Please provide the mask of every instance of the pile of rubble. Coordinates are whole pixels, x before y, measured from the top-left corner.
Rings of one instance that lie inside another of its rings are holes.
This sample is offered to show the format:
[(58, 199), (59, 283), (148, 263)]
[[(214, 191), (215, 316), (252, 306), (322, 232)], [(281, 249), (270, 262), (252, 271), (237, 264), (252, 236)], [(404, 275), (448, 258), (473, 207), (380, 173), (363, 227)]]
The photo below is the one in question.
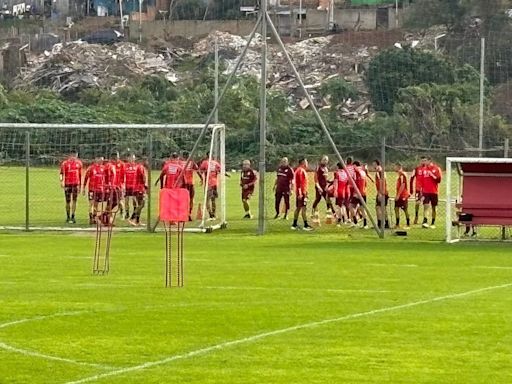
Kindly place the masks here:
[[(363, 78), (365, 70), (371, 58), (378, 53), (379, 48), (363, 46), (356, 47), (333, 43), (333, 35), (308, 39), (287, 45), (287, 51), (302, 77), (306, 87), (312, 96), (318, 108), (337, 108), (342, 116), (352, 119), (361, 120), (371, 115), (371, 105)], [(284, 92), (288, 95), (290, 102), (298, 108), (305, 109), (310, 106), (298, 84), (285, 56), (278, 46), (274, 44), (268, 44), (268, 68), (269, 78), (267, 88)], [(218, 43), (220, 55), (226, 64), (226, 74), (233, 70), (238, 57), (247, 43), (247, 38), (216, 32), (199, 41), (194, 47), (193, 55), (200, 57), (210, 55), (214, 50), (216, 40)], [(353, 84), (358, 90), (361, 96), (360, 101), (345, 100), (341, 105), (331, 105), (330, 100), (320, 96), (319, 89), (324, 82), (335, 78), (341, 78)], [(256, 35), (249, 48), (238, 73), (260, 78), (261, 62), (260, 50), (262, 41), (260, 35)]]
[[(212, 57), (217, 42), (221, 59), (225, 65), (225, 73), (231, 73), (249, 38), (222, 32), (213, 32), (194, 44), (189, 40), (153, 39), (149, 47), (156, 53), (147, 52), (138, 45), (126, 42), (117, 43), (111, 46), (74, 42), (66, 44), (56, 44), (51, 51), (29, 59), (29, 63), (17, 81), (18, 87), (33, 86), (50, 88), (63, 93), (73, 92), (86, 87), (97, 87), (115, 92), (118, 88), (147, 75), (162, 74), (171, 82), (179, 81), (173, 66), (186, 58), (208, 60)], [(335, 109), (345, 118), (360, 120), (372, 116), (372, 109), (364, 79), (369, 62), (382, 48), (393, 45), (394, 40), (379, 42), (379, 36), (353, 36), (345, 34), (312, 38), (285, 45), (317, 107), (325, 109)], [(267, 88), (285, 93), (293, 106), (298, 109), (306, 109), (310, 106), (279, 46), (269, 40), (267, 66), (269, 75)], [(358, 91), (360, 97), (357, 102), (349, 99), (333, 105), (331, 99), (320, 94), (320, 88), (327, 80), (341, 78), (352, 84)], [(259, 78), (261, 69), (261, 48), (264, 39), (257, 33), (251, 42), (238, 73)], [(410, 34), (398, 37), (403, 45), (414, 44), (422, 48), (430, 48), (434, 40), (445, 32), (441, 29), (431, 29), (422, 35)], [(396, 36), (386, 36), (391, 39)]]
[[(193, 48), (193, 54), (197, 56), (203, 56), (214, 52), (216, 42), (218, 47), (226, 50), (230, 50), (238, 52), (241, 52), (247, 43), (248, 37), (244, 37), (230, 34), (230, 33), (218, 31), (214, 31), (196, 43)], [(262, 42), (262, 36), (256, 33), (250, 44), (250, 49), (257, 49), (261, 48)]]
[(49, 88), (60, 93), (68, 93), (88, 87), (95, 87), (110, 90), (114, 92), (119, 88), (129, 84), (131, 80), (152, 74), (162, 74), (170, 81), (177, 82), (177, 77), (171, 66), (172, 59), (163, 55), (145, 52), (139, 45), (126, 42), (118, 43), (111, 46), (91, 44), (78, 41), (65, 44), (57, 44), (53, 46), (52, 50), (35, 57), (29, 58), (29, 63), (23, 70), (16, 82), (17, 87), (34, 86)]

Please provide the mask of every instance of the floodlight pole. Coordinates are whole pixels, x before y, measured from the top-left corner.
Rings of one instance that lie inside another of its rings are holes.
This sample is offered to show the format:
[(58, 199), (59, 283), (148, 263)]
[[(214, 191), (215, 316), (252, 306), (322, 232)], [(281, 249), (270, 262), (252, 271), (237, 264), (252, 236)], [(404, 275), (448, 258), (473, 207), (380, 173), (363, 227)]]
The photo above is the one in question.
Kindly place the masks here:
[[(267, 11), (266, 16), (267, 22), (272, 34), (278, 43), (282, 51), (294, 74), (296, 79), (304, 93), (322, 129), (339, 161), (345, 170), (346, 168), (346, 164), (338, 149), (314, 102), (314, 101), (306, 88), (304, 83), (285, 47)], [(347, 173), (349, 181), (369, 219), (372, 224), (374, 229), (381, 239), (384, 237), (384, 231), (378, 228), (377, 224), (367, 205), (364, 201), (360, 192), (354, 180), (348, 171)]]
[(29, 232), (30, 226), (30, 194), (29, 192), (30, 188), (30, 151), (31, 153), (30, 145), (31, 141), (30, 140), (30, 130), (26, 130), (25, 143), (25, 230)]
[(125, 31), (124, 30), (124, 25), (123, 10), (123, 6), (122, 1), (124, 0), (120, 0), (119, 2), (120, 18), (121, 26), (121, 30)]
[(386, 138), (382, 136), (381, 145), (381, 162), (380, 179), (380, 183), (377, 183), (377, 195), (379, 198), (379, 203), (381, 211), (381, 226), (380, 230), (384, 234), (386, 219), (387, 216), (389, 220), (385, 199), (386, 199), (385, 195), (386, 191), (386, 175), (385, 171), (386, 163)]
[(266, 164), (266, 145), (267, 103), (266, 92), (267, 70), (266, 59), (267, 61), (267, 25), (268, 5), (267, 0), (261, 0), (260, 8), (261, 18), (261, 32), (263, 43), (262, 42), (261, 59), (261, 72), (260, 95), (260, 104), (259, 125), (260, 129), (259, 144), (259, 206), (258, 213), (258, 234), (262, 236), (265, 232), (265, 186)]
[[(218, 104), (219, 96), (219, 60), (218, 41), (218, 37), (216, 37), (215, 40), (215, 53), (214, 86), (214, 105)], [(218, 107), (215, 111), (214, 119), (214, 123), (218, 123), (219, 118), (218, 113)]]
[(484, 117), (484, 98), (485, 76), (485, 38), (481, 38), (481, 45), (480, 78), (480, 98), (479, 121), (479, 157), (483, 157), (483, 139)]
[(142, 40), (142, 6), (143, 0), (140, 0), (138, 1), (139, 5), (139, 26), (138, 24), (139, 32), (139, 41), (141, 44)]

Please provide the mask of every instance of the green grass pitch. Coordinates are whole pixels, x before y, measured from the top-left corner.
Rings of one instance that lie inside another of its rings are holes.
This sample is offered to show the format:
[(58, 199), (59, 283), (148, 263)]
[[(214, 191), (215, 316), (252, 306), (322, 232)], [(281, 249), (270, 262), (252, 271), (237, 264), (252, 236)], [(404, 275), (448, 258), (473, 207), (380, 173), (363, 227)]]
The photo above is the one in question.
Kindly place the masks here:
[[(269, 221), (269, 235), (255, 236), (255, 222), (242, 222), (236, 176), (229, 181), (229, 229), (208, 234), (186, 234), (186, 276), (184, 288), (164, 289), (164, 234), (114, 233), (110, 275), (93, 277), (91, 270), (94, 237), (92, 233), (0, 233), (0, 384), (9, 383), (426, 383), (512, 383), (512, 268), (510, 247), (505, 244), (459, 244), (454, 246), (417, 240), (413, 237), (377, 240), (373, 233), (322, 228), (314, 233), (289, 232), (289, 223)], [(61, 222), (62, 211), (59, 186), (50, 190), (45, 212), (38, 212), (46, 223)], [(19, 192), (3, 190), (1, 195), (20, 200)], [(55, 175), (49, 171), (41, 171), (41, 179)], [(3, 219), (19, 217), (14, 210)]]

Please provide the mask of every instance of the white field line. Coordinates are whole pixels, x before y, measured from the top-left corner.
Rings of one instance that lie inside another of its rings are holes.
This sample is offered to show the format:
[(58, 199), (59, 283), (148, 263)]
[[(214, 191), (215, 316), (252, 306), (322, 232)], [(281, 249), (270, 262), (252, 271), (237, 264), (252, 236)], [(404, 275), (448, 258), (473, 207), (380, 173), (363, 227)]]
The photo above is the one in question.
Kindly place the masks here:
[(91, 257), (85, 256), (65, 256), (62, 258), (71, 259), (87, 259), (87, 260), (91, 259)]
[(97, 381), (101, 379), (139, 371), (153, 367), (167, 364), (171, 362), (190, 358), (203, 355), (230, 347), (255, 342), (273, 336), (280, 335), (300, 330), (308, 329), (334, 323), (396, 311), (427, 304), (453, 299), (465, 297), (476, 294), (494, 290), (512, 287), (512, 283), (487, 287), (464, 292), (447, 295), (378, 309), (346, 315), (341, 317), (327, 319), (293, 326), (262, 333), (235, 340), (225, 342), (191, 351), (186, 353), (170, 356), (164, 359), (145, 363), (125, 368), (117, 369), (104, 373), (91, 376), (74, 381), (67, 382), (66, 384), (79, 384)]
[(125, 284), (121, 284), (95, 283), (81, 283), (83, 284), (79, 284), (75, 285), (78, 287), (85, 288), (106, 287), (113, 288), (121, 288), (132, 287), (135, 285)]
[(20, 354), (25, 356), (41, 358), (47, 360), (49, 360), (66, 363), (77, 365), (86, 366), (97, 368), (106, 369), (114, 369), (114, 367), (106, 365), (100, 364), (90, 363), (79, 361), (74, 360), (45, 354), (34, 351), (19, 348), (12, 346), (0, 341), (0, 348), (6, 351)]
[(393, 291), (385, 290), (372, 290), (350, 289), (327, 289), (305, 288), (296, 288), (274, 287), (268, 287), (246, 286), (207, 286), (203, 288), (215, 290), (252, 290), (275, 291), (300, 291), (323, 292), (327, 292), (350, 293), (388, 293)]
[(508, 270), (512, 270), (512, 265), (511, 267), (501, 266), (475, 266), (472, 268), (483, 269), (497, 269)]
[[(35, 357), (61, 362), (104, 369), (113, 369), (114, 367), (106, 365), (77, 361), (65, 358), (43, 354), (38, 352), (19, 348), (12, 346), (0, 341), (0, 349), (7, 351), (21, 354), (25, 356)], [(45, 315), (22, 319), (0, 324), (0, 329), (4, 329), (10, 327), (29, 322), (38, 321), (55, 318), (69, 316), (74, 316), (86, 313), (89, 311), (73, 311), (71, 312), (62, 312), (49, 315)]]
[(21, 319), (5, 323), (0, 324), (0, 329), (2, 329), (24, 323), (43, 320), (60, 317), (70, 316), (74, 316), (86, 313), (89, 311), (72, 311), (70, 312), (62, 312), (49, 315), (36, 316), (36, 317)]
[(398, 267), (411, 268), (415, 268), (419, 266), (415, 264), (397, 264), (379, 263), (368, 263), (365, 265), (369, 266), (384, 267)]

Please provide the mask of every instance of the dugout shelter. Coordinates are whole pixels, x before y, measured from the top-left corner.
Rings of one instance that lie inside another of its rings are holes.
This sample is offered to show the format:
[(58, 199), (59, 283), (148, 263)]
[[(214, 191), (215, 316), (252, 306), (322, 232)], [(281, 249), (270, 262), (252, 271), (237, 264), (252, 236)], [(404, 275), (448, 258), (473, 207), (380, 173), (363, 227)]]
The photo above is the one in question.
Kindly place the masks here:
[(449, 244), (461, 240), (462, 230), (468, 228), (496, 227), (501, 229), (501, 240), (507, 240), (507, 229), (512, 227), (512, 159), (504, 158), (470, 158), (448, 157), (446, 161), (446, 184), (447, 204), (446, 227), (446, 240)]

